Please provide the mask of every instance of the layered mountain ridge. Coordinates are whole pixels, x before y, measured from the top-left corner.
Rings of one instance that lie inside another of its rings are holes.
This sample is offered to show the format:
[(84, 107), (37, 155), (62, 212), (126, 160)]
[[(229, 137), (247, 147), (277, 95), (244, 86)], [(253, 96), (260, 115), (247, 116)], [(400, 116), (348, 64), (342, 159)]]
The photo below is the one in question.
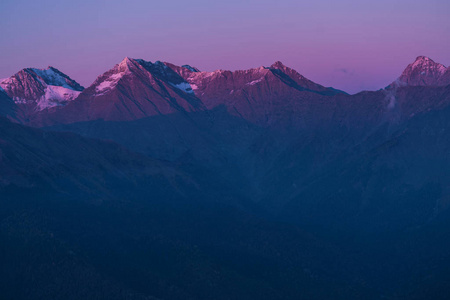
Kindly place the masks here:
[[(97, 78), (92, 85), (85, 89), (69, 77), (52, 67), (42, 70), (29, 68), (21, 71), (9, 78), (2, 81), (0, 85), (7, 95), (14, 100), (23, 122), (35, 126), (46, 126), (63, 123), (98, 120), (123, 121), (181, 112), (192, 112), (213, 109), (220, 106), (226, 107), (229, 113), (258, 124), (272, 124), (280, 121), (281, 114), (286, 114), (290, 120), (300, 113), (313, 101), (335, 101), (334, 99), (346, 98), (346, 93), (314, 83), (297, 72), (278, 61), (268, 67), (261, 67), (247, 70), (203, 72), (189, 65), (177, 66), (170, 63), (157, 61), (153, 63), (140, 59), (127, 58)], [(450, 83), (450, 69), (423, 56), (418, 56), (414, 63), (408, 65), (400, 77), (386, 89), (389, 108), (393, 108), (396, 102), (391, 88), (421, 86), (444, 86)]]
[[(447, 81), (448, 68), (422, 56), (408, 66), (398, 80), (385, 89), (352, 95), (314, 83), (280, 62), (250, 70), (204, 72), (189, 65), (178, 66), (165, 62), (126, 58), (99, 77), (86, 90), (55, 69), (25, 69), (2, 83), (0, 94), (0, 258), (0, 293), (8, 298), (57, 298), (62, 294), (87, 299), (445, 299), (450, 275), (450, 225), (450, 86)], [(56, 87), (80, 93), (73, 99), (52, 98), (51, 105), (41, 109), (45, 94)]]

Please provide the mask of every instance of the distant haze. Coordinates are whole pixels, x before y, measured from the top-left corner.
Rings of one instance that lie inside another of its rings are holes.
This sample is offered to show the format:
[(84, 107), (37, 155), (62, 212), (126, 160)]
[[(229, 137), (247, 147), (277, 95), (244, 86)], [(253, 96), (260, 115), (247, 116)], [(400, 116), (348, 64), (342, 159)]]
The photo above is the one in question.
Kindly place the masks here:
[(64, 1), (3, 0), (0, 12), (0, 78), (8, 77), (25, 67), (43, 68), (52, 65), (85, 86), (90, 85), (96, 77), (119, 62), (126, 56), (152, 61), (161, 60), (180, 65), (189, 64), (203, 70), (228, 69), (232, 70), (271, 65), (277, 59), (315, 82), (353, 93), (363, 90), (375, 90), (386, 86), (401, 74), (404, 68), (419, 55), (424, 55), (447, 66), (450, 64), (450, 0), (381, 0), (377, 1), (355, 0), (334, 1), (330, 0), (305, 1), (291, 0), (247, 0), (211, 1), (201, 0), (183, 1), (179, 0), (155, 1), (136, 0)]

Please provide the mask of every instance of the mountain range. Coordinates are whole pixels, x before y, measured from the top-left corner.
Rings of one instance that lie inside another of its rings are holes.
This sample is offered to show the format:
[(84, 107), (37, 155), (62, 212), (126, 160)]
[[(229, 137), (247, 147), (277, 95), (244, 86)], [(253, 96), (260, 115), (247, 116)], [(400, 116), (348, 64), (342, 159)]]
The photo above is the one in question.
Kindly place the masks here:
[(449, 281), (450, 198), (450, 68), (420, 55), (401, 75), (384, 89), (360, 92), (354, 95), (315, 83), (280, 62), (248, 70), (204, 72), (189, 65), (178, 66), (165, 62), (126, 58), (96, 79), (93, 84), (85, 88), (53, 66), (44, 70), (27, 68), (0, 82), (0, 201), (4, 209), (0, 214), (1, 292), (6, 298), (65, 299), (330, 299), (445, 299)]
[[(164, 115), (180, 112), (195, 112), (214, 109), (219, 106), (225, 106), (230, 113), (244, 118), (255, 123), (261, 122), (275, 111), (284, 108), (288, 111), (303, 109), (295, 106), (303, 106), (308, 98), (318, 98), (314, 102), (326, 101), (333, 96), (342, 96), (331, 99), (354, 98), (341, 91), (314, 83), (279, 61), (270, 66), (240, 71), (229, 71), (219, 70), (212, 72), (202, 72), (188, 65), (180, 67), (172, 64), (158, 61), (154, 63), (126, 57), (124, 60), (97, 78), (92, 85), (85, 89), (71, 78), (53, 67), (43, 69), (27, 68), (0, 82), (1, 89), (13, 100), (22, 119), (21, 123), (39, 126), (56, 124), (95, 120), (116, 121), (136, 120), (156, 115)], [(450, 70), (443, 65), (423, 56), (419, 56), (415, 61), (406, 68), (399, 78), (386, 88), (387, 91), (400, 87), (427, 86), (432, 87), (445, 86), (450, 83)], [(275, 120), (264, 120), (269, 123)]]

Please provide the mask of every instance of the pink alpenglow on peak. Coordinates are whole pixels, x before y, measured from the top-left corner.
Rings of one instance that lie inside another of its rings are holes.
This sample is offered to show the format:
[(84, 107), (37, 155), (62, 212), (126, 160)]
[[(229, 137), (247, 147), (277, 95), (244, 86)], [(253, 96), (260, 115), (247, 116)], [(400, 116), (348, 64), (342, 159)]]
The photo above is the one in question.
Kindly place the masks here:
[(262, 66), (258, 68), (234, 71), (218, 70), (211, 72), (193, 72), (185, 68), (168, 63), (166, 65), (183, 77), (191, 86), (195, 94), (205, 105), (209, 110), (218, 107), (225, 107), (230, 113), (259, 124), (266, 124), (279, 121), (280, 118), (288, 118), (303, 110), (307, 99), (324, 99), (334, 95), (346, 93), (331, 88), (327, 88), (308, 79), (292, 69), (278, 61), (268, 67)]
[(38, 111), (57, 106), (63, 106), (78, 97), (78, 96), (84, 88), (69, 77), (55, 68), (50, 66), (46, 69), (27, 68), (20, 71), (14, 75), (1, 81), (0, 86), (9, 97), (13, 99), (16, 104), (28, 106), (32, 110)]
[[(178, 66), (167, 62), (153, 62), (125, 57), (123, 60), (98, 77), (90, 87), (84, 89), (76, 82), (53, 67), (45, 69), (24, 69), (13, 76), (1, 81), (0, 88), (15, 104), (20, 118), (31, 124), (42, 126), (54, 123), (69, 123), (95, 120), (116, 121), (136, 120), (156, 115), (196, 112), (223, 107), (233, 114), (264, 125), (275, 122), (282, 118), (296, 118), (311, 103), (325, 102), (330, 103), (333, 98), (340, 99), (349, 96), (344, 92), (323, 86), (310, 80), (295, 70), (278, 61), (268, 66), (236, 71), (220, 70), (205, 72), (189, 65)], [(413, 63), (409, 64), (398, 80), (387, 88), (414, 86), (441, 86), (450, 84), (450, 73), (448, 68), (424, 56), (419, 56)], [(388, 108), (393, 108), (397, 102), (394, 94), (389, 94)]]
[(131, 73), (130, 69), (130, 65), (133, 63), (131, 58), (125, 57), (122, 61), (107, 72), (98, 77), (95, 81), (90, 88), (95, 88), (95, 95), (97, 96), (105, 94), (112, 90), (118, 83), (121, 78)]
[(391, 86), (444, 86), (450, 84), (450, 69), (439, 63), (434, 62), (433, 60), (425, 56), (418, 56), (414, 62), (408, 65), (401, 75), (396, 81), (391, 84)]
[(92, 120), (121, 121), (134, 120), (156, 115), (164, 115), (179, 112), (190, 112), (203, 110), (204, 106), (199, 99), (195, 97), (193, 90), (189, 83), (164, 63), (159, 61), (154, 63), (140, 59), (126, 57), (118, 64), (97, 78), (92, 85), (87, 88), (81, 93), (76, 101), (55, 113), (53, 117), (63, 123)]

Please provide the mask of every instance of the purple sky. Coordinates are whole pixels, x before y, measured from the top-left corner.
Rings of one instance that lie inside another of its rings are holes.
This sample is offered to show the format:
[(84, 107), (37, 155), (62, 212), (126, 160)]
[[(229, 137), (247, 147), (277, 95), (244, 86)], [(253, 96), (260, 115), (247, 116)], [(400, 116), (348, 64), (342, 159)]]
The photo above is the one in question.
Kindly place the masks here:
[(98, 1), (34, 0), (2, 0), (0, 12), (0, 78), (8, 77), (25, 67), (45, 67), (52, 65), (87, 87), (96, 77), (120, 61), (126, 56), (153, 61), (160, 60), (180, 64), (189, 64), (207, 71), (219, 69), (242, 69), (269, 65), (278, 60), (295, 69), (313, 81), (353, 93), (363, 90), (374, 90), (384, 87), (398, 77), (404, 68), (419, 55), (425, 55), (448, 66), (450, 62), (450, 0), (320, 0), (310, 1), (288, 0), (230, 0), (226, 1), (194, 0), (189, 1), (173, 0), (156, 1), (148, 0), (102, 0)]

